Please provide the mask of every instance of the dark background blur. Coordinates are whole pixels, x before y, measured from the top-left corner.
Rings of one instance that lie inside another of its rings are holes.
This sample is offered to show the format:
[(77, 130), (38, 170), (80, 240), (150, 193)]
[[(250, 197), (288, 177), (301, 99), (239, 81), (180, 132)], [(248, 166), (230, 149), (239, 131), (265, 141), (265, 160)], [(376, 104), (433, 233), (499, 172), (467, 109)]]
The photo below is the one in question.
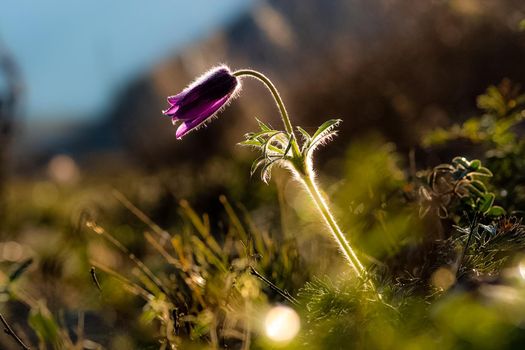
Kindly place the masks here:
[[(425, 130), (464, 118), (475, 111), (475, 97), (491, 84), (497, 84), (506, 76), (519, 83), (525, 80), (525, 36), (517, 24), (525, 15), (525, 4), (520, 0), (388, 1), (343, 1), (297, 0), (293, 1), (261, 1), (229, 3), (212, 25), (175, 42), (172, 50), (147, 48), (152, 52), (149, 62), (133, 70), (110, 89), (103, 108), (82, 108), (82, 99), (63, 96), (64, 105), (71, 106), (78, 100), (79, 107), (70, 115), (51, 115), (35, 117), (35, 108), (27, 105), (27, 92), (33, 100), (30, 72), (20, 71), (26, 88), (21, 111), (30, 111), (30, 115), (16, 120), (15, 162), (22, 176), (32, 173), (32, 169), (43, 165), (56, 154), (66, 154), (76, 162), (84, 164), (118, 155), (118, 160), (148, 167), (163, 167), (216, 155), (243, 156), (234, 146), (244, 132), (253, 129), (255, 115), (273, 124), (279, 123), (275, 108), (263, 88), (252, 81), (246, 81), (242, 95), (213, 125), (180, 141), (176, 141), (170, 121), (159, 112), (165, 107), (165, 97), (177, 92), (196, 76), (218, 63), (226, 63), (234, 69), (249, 67), (260, 70), (272, 78), (283, 93), (294, 120), (310, 130), (326, 118), (336, 117), (344, 119), (341, 136), (335, 149), (342, 149), (354, 136), (373, 131), (397, 143), (402, 151), (415, 144)], [(166, 32), (158, 34), (167, 37), (187, 26), (193, 16), (199, 17), (199, 11), (189, 12), (186, 21), (177, 21), (181, 8), (176, 10)], [(114, 23), (134, 21), (125, 6), (117, 17), (111, 19)], [(122, 37), (139, 50), (145, 43), (131, 33)], [(158, 20), (146, 14), (138, 17), (135, 25), (143, 27)], [(61, 83), (48, 74), (47, 90)], [(96, 50), (96, 59), (102, 62), (112, 56)], [(76, 86), (60, 88), (65, 91), (82, 87), (82, 80)], [(53, 40), (46, 45), (38, 44), (41, 51), (51, 47)], [(23, 28), (30, 33), (33, 29), (30, 23)], [(60, 70), (60, 61), (49, 66)], [(120, 65), (113, 56), (111, 65)], [(67, 61), (68, 57), (64, 55), (56, 59)], [(170, 4), (162, 4), (167, 10)]]

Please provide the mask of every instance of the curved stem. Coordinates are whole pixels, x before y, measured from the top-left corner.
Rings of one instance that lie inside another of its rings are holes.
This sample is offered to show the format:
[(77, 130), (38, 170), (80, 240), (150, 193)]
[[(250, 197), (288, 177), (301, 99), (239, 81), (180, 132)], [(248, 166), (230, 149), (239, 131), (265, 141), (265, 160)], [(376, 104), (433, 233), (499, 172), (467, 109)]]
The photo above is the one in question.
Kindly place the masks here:
[[(366, 270), (338, 225), (315, 182), (314, 176), (307, 159), (300, 151), (288, 113), (280, 95), (273, 83), (263, 73), (248, 69), (243, 69), (232, 73), (237, 77), (248, 76), (257, 79), (263, 83), (271, 93), (279, 109), (286, 132), (290, 134), (292, 147), (293, 156), (291, 160), (297, 176), (302, 182), (324, 220), (337, 244), (345, 258), (361, 280), (369, 286), (373, 292), (377, 292), (372, 281), (367, 279), (367, 274)], [(381, 296), (378, 292), (378, 297), (382, 300)]]
[(285, 106), (281, 97), (277, 89), (270, 79), (263, 74), (257, 71), (248, 69), (243, 69), (234, 72), (233, 75), (239, 77), (248, 76), (256, 79), (260, 81), (267, 87), (276, 103), (281, 115), (282, 120), (286, 131), (292, 136), (292, 148), (295, 156), (299, 156), (300, 154), (299, 148), (296, 140), (292, 124), (289, 116)]
[(323, 198), (316, 184), (312, 174), (309, 170), (305, 175), (300, 177), (307, 191), (311, 197), (324, 220), (331, 232), (334, 239), (339, 246), (342, 253), (350, 265), (361, 279), (366, 280), (366, 273), (365, 269), (335, 220), (327, 204)]

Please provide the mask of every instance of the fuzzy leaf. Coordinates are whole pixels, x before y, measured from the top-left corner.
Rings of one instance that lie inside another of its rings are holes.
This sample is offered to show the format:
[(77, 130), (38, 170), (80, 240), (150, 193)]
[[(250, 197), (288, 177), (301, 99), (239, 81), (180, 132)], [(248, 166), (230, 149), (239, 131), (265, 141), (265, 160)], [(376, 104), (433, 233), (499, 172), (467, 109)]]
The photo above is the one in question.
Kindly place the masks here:
[(315, 141), (317, 137), (319, 137), (322, 133), (330, 130), (337, 126), (338, 124), (342, 122), (342, 120), (340, 119), (332, 119), (323, 123), (317, 130), (312, 137), (312, 140)]
[(279, 133), (282, 131), (274, 130), (266, 130), (264, 131), (259, 132), (255, 133), (252, 133), (245, 135), (248, 139), (257, 139), (263, 137), (270, 137), (277, 133)]
[(238, 145), (243, 146), (257, 147), (261, 147), (262, 145), (262, 143), (260, 141), (252, 139), (247, 139), (249, 140), (245, 140), (238, 143)]
[(301, 133), (304, 138), (306, 142), (310, 142), (312, 138), (312, 137), (307, 131), (302, 128), (298, 126), (297, 128), (300, 133)]
[(310, 134), (302, 128), (298, 126), (297, 128), (302, 135), (303, 137), (303, 143), (300, 151), (304, 153), (306, 149), (307, 150), (310, 145), (312, 138)]
[(253, 175), (257, 170), (257, 169), (265, 163), (266, 159), (264, 157), (260, 157), (256, 159), (252, 164), (250, 172), (250, 176), (254, 176)]
[(257, 118), (255, 118), (258, 123), (258, 124), (262, 131), (271, 131), (272, 129), (267, 125), (263, 122)]
[(311, 154), (318, 146), (324, 144), (326, 140), (327, 141), (331, 139), (333, 137), (337, 135), (337, 131), (334, 130), (329, 132), (325, 132), (319, 136), (311, 142), (308, 148), (307, 154)]
[(273, 142), (279, 142), (277, 138), (284, 132), (280, 131), (279, 131), (274, 133), (269, 137), (268, 138), (264, 144), (263, 149), (263, 156), (267, 158), (268, 157), (270, 156), (268, 151), (270, 150), (275, 153), (277, 153), (280, 155), (282, 155), (283, 150), (277, 147), (271, 147)]
[(274, 164), (279, 161), (283, 159), (281, 158), (277, 158), (270, 161), (267, 161), (264, 165), (261, 170), (261, 178), (263, 182), (268, 183), (271, 178), (271, 170)]

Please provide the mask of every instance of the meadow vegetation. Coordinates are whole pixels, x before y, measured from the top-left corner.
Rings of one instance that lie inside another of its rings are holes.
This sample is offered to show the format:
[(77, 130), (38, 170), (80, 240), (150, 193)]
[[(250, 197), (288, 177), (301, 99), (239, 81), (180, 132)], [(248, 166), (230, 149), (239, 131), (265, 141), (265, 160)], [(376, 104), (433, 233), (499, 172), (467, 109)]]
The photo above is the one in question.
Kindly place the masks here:
[[(365, 135), (352, 141), (342, 158), (330, 159), (329, 144), (323, 152), (328, 159), (315, 175), (338, 222), (366, 268), (366, 279), (358, 278), (341, 255), (300, 183), (280, 169), (273, 169), (267, 185), (248, 175), (252, 162), (213, 159), (197, 174), (182, 167), (151, 173), (133, 170), (116, 177), (85, 173), (80, 181), (71, 183), (49, 178), (38, 181), (14, 180), (7, 190), (8, 217), (2, 225), (12, 236), (0, 245), (2, 314), (20, 341), (6, 335), (1, 339), (2, 348), (17, 349), (23, 343), (33, 349), (277, 349), (371, 349), (513, 349), (525, 345), (525, 225), (521, 224), (525, 206), (525, 145), (522, 122), (525, 117), (525, 95), (507, 79), (498, 86), (492, 86), (476, 100), (480, 113), (464, 122), (429, 132), (418, 147), (405, 154), (377, 135)], [(296, 321), (295, 317), (273, 320), (267, 315), (281, 305), (299, 319), (298, 333), (288, 336)], [(432, 163), (435, 153), (448, 158), (443, 164)], [(261, 141), (251, 134), (247, 140)], [(286, 154), (286, 141), (280, 141)], [(303, 131), (312, 136), (315, 130)]]

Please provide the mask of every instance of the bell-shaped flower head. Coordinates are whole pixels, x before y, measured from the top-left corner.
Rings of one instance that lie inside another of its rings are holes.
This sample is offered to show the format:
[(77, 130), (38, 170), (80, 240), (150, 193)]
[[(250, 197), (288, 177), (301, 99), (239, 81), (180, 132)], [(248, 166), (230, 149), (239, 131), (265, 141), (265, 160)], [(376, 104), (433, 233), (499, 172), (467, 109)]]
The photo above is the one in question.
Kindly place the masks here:
[(162, 113), (171, 117), (174, 125), (180, 122), (180, 124), (176, 131), (176, 137), (180, 139), (189, 132), (198, 127), (215, 116), (219, 111), (223, 107), (234, 97), (240, 88), (240, 82), (238, 78), (234, 76), (227, 66), (222, 65), (212, 69), (200, 77), (180, 93), (167, 98), (170, 107)]

